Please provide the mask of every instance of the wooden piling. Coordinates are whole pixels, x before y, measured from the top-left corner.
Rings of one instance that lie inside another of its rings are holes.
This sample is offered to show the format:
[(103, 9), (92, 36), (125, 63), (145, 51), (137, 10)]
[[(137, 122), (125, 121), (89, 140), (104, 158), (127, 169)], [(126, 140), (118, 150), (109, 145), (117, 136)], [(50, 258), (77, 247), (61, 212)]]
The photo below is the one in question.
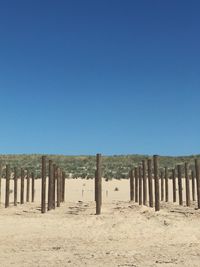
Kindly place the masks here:
[(139, 169), (139, 205), (142, 205), (142, 170), (140, 165), (138, 171)]
[(172, 169), (172, 178), (173, 192), (173, 202), (176, 202), (176, 174), (175, 169)]
[(142, 169), (143, 183), (143, 205), (147, 205), (147, 189), (146, 174), (146, 162), (144, 159), (142, 162)]
[(9, 203), (10, 187), (10, 166), (8, 163), (6, 166), (6, 185), (5, 200), (5, 208), (9, 207)]
[(55, 209), (56, 205), (56, 164), (53, 164), (53, 191), (52, 195), (53, 199), (52, 204), (52, 208)]
[(159, 211), (160, 209), (160, 203), (159, 188), (159, 183), (158, 168), (158, 156), (156, 155), (153, 156), (154, 168), (154, 175), (155, 191), (155, 211)]
[(192, 183), (192, 200), (195, 201), (196, 200), (195, 193), (195, 177), (193, 169), (191, 173)]
[(41, 213), (45, 213), (46, 211), (46, 156), (42, 156), (42, 174), (41, 185), (42, 183), (41, 188)]
[(136, 166), (134, 169), (135, 184), (135, 202), (138, 203), (138, 169)]
[(30, 173), (28, 169), (27, 171), (27, 186), (26, 190), (27, 188), (26, 195), (26, 202), (29, 202), (30, 200)]
[(48, 210), (51, 210), (53, 205), (52, 203), (53, 201), (53, 165), (52, 160), (49, 160), (49, 173), (48, 188)]
[(189, 182), (188, 167), (188, 163), (185, 163), (185, 179), (186, 193), (186, 206), (190, 206), (190, 186)]
[(97, 194), (96, 199), (96, 215), (102, 214), (101, 213), (102, 197), (102, 179), (101, 175), (102, 161), (101, 154), (97, 154), (96, 157), (96, 188), (97, 186), (96, 191)]
[(148, 170), (148, 181), (149, 197), (149, 206), (152, 207), (153, 207), (153, 197), (152, 182), (152, 160), (150, 159), (149, 158), (147, 162)]
[(65, 182), (66, 176), (64, 170), (62, 173), (62, 202), (65, 202)]
[(169, 196), (168, 189), (168, 169), (169, 168), (165, 167), (165, 202), (168, 202), (168, 194)]
[(179, 198), (179, 205), (183, 205), (182, 192), (182, 176), (181, 165), (176, 166), (178, 167), (178, 184)]
[(20, 198), (20, 204), (24, 204), (24, 177), (25, 173), (24, 175), (24, 170), (25, 169), (21, 168), (21, 183)]
[(196, 183), (197, 191), (197, 195), (198, 209), (200, 209), (200, 172), (199, 174), (200, 170), (199, 165), (199, 160), (197, 159), (195, 159), (195, 163), (196, 177)]
[(60, 206), (61, 195), (60, 197), (61, 190), (60, 188), (61, 184), (60, 182), (61, 178), (61, 174), (60, 176), (61, 173), (60, 168), (57, 168), (56, 176), (57, 180), (57, 207), (61, 207)]
[(133, 201), (134, 199), (134, 175), (133, 170), (130, 170), (129, 174), (130, 180), (130, 201)]
[(161, 183), (161, 201), (164, 201), (164, 174), (162, 169), (160, 173)]
[(32, 175), (32, 202), (34, 202), (35, 196), (35, 175), (33, 171), (31, 177)]
[(17, 193), (18, 189), (18, 174), (17, 167), (15, 167), (14, 170), (14, 206), (17, 206), (17, 199), (18, 191)]

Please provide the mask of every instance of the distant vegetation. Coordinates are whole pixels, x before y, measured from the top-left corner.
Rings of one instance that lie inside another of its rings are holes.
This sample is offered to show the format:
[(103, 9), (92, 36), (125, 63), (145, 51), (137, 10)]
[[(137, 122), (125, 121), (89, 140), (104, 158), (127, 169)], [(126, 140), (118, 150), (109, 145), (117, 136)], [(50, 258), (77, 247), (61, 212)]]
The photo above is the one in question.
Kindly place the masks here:
[[(80, 177), (89, 179), (94, 177), (95, 167), (95, 156), (75, 156), (53, 155), (47, 155), (49, 160), (50, 158), (65, 171), (68, 177), (76, 178)], [(119, 179), (128, 178), (128, 174), (131, 168), (138, 165), (143, 159), (147, 159), (149, 157), (146, 155), (116, 155), (112, 156), (103, 156), (102, 162), (103, 164), (103, 176), (108, 179), (116, 178)], [(0, 158), (3, 164), (4, 169), (3, 173), (5, 176), (5, 165), (10, 164), (12, 169), (14, 167), (29, 169), (35, 172), (36, 177), (40, 177), (41, 169), (41, 155), (33, 154), (31, 155), (0, 155)], [(160, 169), (166, 166), (169, 168), (174, 168), (178, 164), (182, 164), (187, 161), (190, 165), (190, 168), (194, 168), (194, 159), (199, 158), (200, 160), (200, 155), (191, 155), (193, 156), (168, 157), (164, 156), (160, 158), (159, 163)]]

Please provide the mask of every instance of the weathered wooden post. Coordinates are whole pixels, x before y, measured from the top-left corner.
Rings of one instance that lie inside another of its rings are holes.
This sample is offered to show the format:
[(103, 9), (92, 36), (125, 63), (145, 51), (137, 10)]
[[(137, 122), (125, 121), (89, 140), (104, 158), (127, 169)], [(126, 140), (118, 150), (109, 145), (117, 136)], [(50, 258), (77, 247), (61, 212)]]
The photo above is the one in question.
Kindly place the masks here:
[(186, 205), (189, 206), (190, 206), (190, 187), (189, 182), (188, 167), (188, 163), (185, 163), (185, 179), (186, 193)]
[(200, 209), (200, 175), (199, 170), (200, 172), (199, 165), (199, 160), (197, 159), (195, 159), (195, 164), (196, 176), (197, 194), (198, 209)]
[(62, 202), (65, 202), (65, 182), (66, 176), (64, 170), (62, 173)]
[(160, 209), (160, 203), (159, 188), (159, 183), (158, 168), (158, 156), (156, 155), (153, 156), (154, 168), (154, 175), (155, 191), (155, 211), (159, 211)]
[(179, 205), (183, 205), (182, 192), (182, 176), (181, 165), (178, 165), (178, 184), (179, 198)]
[(165, 202), (168, 202), (168, 169), (169, 168), (165, 167)]
[(2, 183), (2, 161), (0, 161), (0, 205), (1, 203), (1, 189), (2, 185), (1, 187)]
[(48, 188), (48, 210), (51, 210), (52, 209), (53, 193), (53, 165), (52, 160), (49, 160), (49, 173)]
[(35, 196), (35, 175), (33, 171), (32, 173), (32, 202), (34, 202)]
[(195, 195), (195, 177), (193, 169), (191, 173), (192, 183), (192, 198), (194, 202), (196, 200)]
[(14, 170), (14, 206), (17, 206), (17, 196), (18, 194), (17, 195), (18, 191), (17, 193), (18, 189), (18, 174), (17, 167), (15, 167)]
[(176, 174), (175, 169), (172, 169), (172, 177), (173, 191), (173, 202), (176, 202)]
[(96, 215), (102, 214), (101, 213), (102, 196), (102, 183), (101, 170), (102, 166), (100, 165), (102, 165), (101, 154), (97, 154), (96, 157), (96, 187)]
[(130, 170), (129, 174), (130, 180), (130, 201), (133, 201), (134, 199), (134, 177), (133, 170)]
[(62, 203), (63, 202), (62, 198), (63, 192), (63, 186), (62, 188), (63, 182), (63, 173), (61, 168), (60, 171), (60, 202)]
[(134, 169), (135, 183), (135, 201), (137, 204), (138, 200), (138, 169), (136, 166)]
[(61, 174), (60, 168), (57, 168), (56, 174), (57, 182), (57, 207), (60, 207), (60, 198), (61, 188), (60, 190), (61, 182), (60, 184), (61, 177), (60, 172)]
[(8, 163), (6, 166), (6, 187), (5, 202), (5, 208), (9, 207), (9, 201), (10, 187), (10, 166)]
[(143, 205), (147, 205), (147, 189), (146, 174), (146, 163), (144, 159), (142, 162), (142, 167), (143, 171), (142, 172), (143, 176), (142, 174), (143, 178)]
[(26, 197), (26, 201), (29, 202), (30, 200), (30, 173), (28, 169), (27, 171), (27, 188)]
[(161, 201), (164, 201), (164, 174), (162, 169), (160, 174), (161, 182)]
[(148, 159), (148, 164), (147, 162), (148, 168), (148, 181), (149, 197), (149, 206), (152, 207), (153, 207), (153, 197), (152, 182), (152, 163), (151, 159)]
[(42, 172), (41, 187), (41, 213), (45, 213), (46, 211), (46, 156), (42, 156)]
[(25, 173), (24, 175), (24, 170), (25, 169), (21, 168), (21, 183), (20, 198), (20, 204), (24, 204), (24, 177)]
[(53, 197), (52, 208), (55, 209), (56, 205), (56, 180), (57, 174), (56, 174), (57, 172), (56, 168), (56, 164), (53, 164)]
[(139, 166), (139, 205), (142, 205), (142, 173), (141, 166)]

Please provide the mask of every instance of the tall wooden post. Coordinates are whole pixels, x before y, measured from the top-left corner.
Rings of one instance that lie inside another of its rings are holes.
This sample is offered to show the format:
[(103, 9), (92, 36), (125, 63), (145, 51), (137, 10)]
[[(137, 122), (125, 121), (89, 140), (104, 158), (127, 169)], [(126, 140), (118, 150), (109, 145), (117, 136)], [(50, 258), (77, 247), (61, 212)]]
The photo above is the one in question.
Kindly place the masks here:
[(24, 170), (25, 169), (21, 168), (21, 183), (20, 198), (20, 204), (24, 204)]
[(164, 201), (164, 174), (162, 169), (160, 174), (161, 176), (160, 175), (161, 178), (161, 201)]
[(41, 184), (42, 182), (41, 189), (41, 213), (45, 213), (46, 211), (46, 202), (45, 204), (46, 200), (46, 156), (42, 156), (42, 175)]
[(159, 211), (160, 209), (160, 203), (159, 188), (159, 183), (158, 168), (158, 156), (156, 155), (153, 156), (154, 168), (154, 175), (155, 191), (155, 211)]
[(143, 178), (143, 205), (147, 205), (147, 189), (146, 174), (146, 163), (144, 159), (142, 162), (142, 166), (143, 172), (142, 170)]
[(35, 196), (35, 175), (33, 171), (32, 173), (32, 202), (34, 202)]
[(102, 166), (100, 165), (102, 165), (101, 160), (101, 154), (97, 154), (96, 157), (96, 188), (97, 186), (96, 191), (97, 194), (96, 199), (96, 215), (102, 214), (101, 213), (102, 196), (102, 183), (101, 170)]
[(178, 184), (179, 198), (179, 205), (183, 205), (182, 192), (182, 176), (181, 165), (178, 165)]
[(196, 200), (195, 195), (195, 177), (193, 169), (191, 173), (192, 183), (192, 198), (194, 202)]
[(134, 177), (133, 170), (130, 170), (129, 174), (130, 178), (130, 201), (133, 201), (134, 199)]
[(200, 172), (199, 174), (200, 170), (199, 165), (199, 160), (197, 159), (195, 159), (195, 164), (196, 176), (197, 194), (198, 209), (200, 209)]
[(18, 191), (17, 193), (18, 189), (18, 176), (17, 167), (15, 167), (14, 170), (14, 206), (17, 206), (17, 196), (18, 194), (17, 195)]
[(186, 205), (189, 206), (190, 206), (190, 187), (189, 182), (188, 167), (188, 163), (185, 163), (185, 178), (186, 192)]
[(9, 207), (9, 201), (10, 187), (10, 166), (8, 163), (6, 166), (6, 187), (5, 202), (5, 208)]
[(52, 209), (53, 193), (53, 165), (52, 160), (49, 160), (49, 173), (48, 188), (48, 210), (51, 210)]
[(173, 191), (173, 202), (176, 202), (176, 174), (175, 169), (172, 169), (172, 177)]
[(148, 181), (149, 197), (149, 206), (152, 207), (153, 207), (153, 197), (152, 182), (152, 163), (151, 159), (148, 159)]
[(62, 202), (65, 202), (65, 182), (66, 176), (64, 170), (62, 173), (62, 189), (63, 187), (62, 194)]
[(52, 208), (55, 209), (56, 205), (56, 176), (57, 178), (56, 171), (57, 173), (56, 168), (56, 164), (53, 164), (53, 195)]
[(136, 166), (134, 169), (135, 183), (135, 201), (137, 204), (138, 200), (138, 169)]
[(60, 207), (60, 195), (61, 191), (60, 188), (61, 182), (60, 184), (61, 177), (60, 172), (61, 174), (60, 168), (57, 168), (56, 174), (57, 180), (57, 207)]
[(27, 171), (27, 188), (26, 197), (26, 201), (29, 202), (30, 200), (30, 174), (28, 169)]
[(168, 202), (168, 169), (169, 168), (165, 167), (165, 202)]
[(1, 203), (1, 197), (2, 183), (2, 161), (0, 161), (0, 205)]
[(142, 205), (142, 173), (141, 166), (139, 166), (139, 205)]

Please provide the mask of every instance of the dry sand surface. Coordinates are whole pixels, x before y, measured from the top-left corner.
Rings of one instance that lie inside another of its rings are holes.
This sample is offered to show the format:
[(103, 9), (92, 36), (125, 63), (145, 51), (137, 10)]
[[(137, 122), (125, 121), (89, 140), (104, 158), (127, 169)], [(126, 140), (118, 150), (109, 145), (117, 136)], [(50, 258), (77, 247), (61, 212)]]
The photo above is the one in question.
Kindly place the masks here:
[[(66, 202), (61, 207), (44, 214), (40, 214), (40, 180), (36, 181), (36, 203), (27, 203), (13, 208), (13, 193), (10, 194), (11, 204), (9, 208), (5, 210), (3, 200), (0, 211), (0, 266), (31, 266), (117, 266), (193, 266), (200, 266), (200, 211), (195, 209), (196, 202), (189, 208), (170, 203), (162, 203), (160, 212), (155, 212), (153, 209), (129, 202), (129, 180), (124, 180), (107, 182), (103, 181), (103, 196), (102, 215), (95, 216), (95, 204), (93, 200), (94, 189), (93, 180), (86, 180), (77, 179), (66, 181)], [(2, 193), (2, 201), (4, 198), (4, 182), (3, 180)], [(113, 190), (118, 187), (118, 191)]]

